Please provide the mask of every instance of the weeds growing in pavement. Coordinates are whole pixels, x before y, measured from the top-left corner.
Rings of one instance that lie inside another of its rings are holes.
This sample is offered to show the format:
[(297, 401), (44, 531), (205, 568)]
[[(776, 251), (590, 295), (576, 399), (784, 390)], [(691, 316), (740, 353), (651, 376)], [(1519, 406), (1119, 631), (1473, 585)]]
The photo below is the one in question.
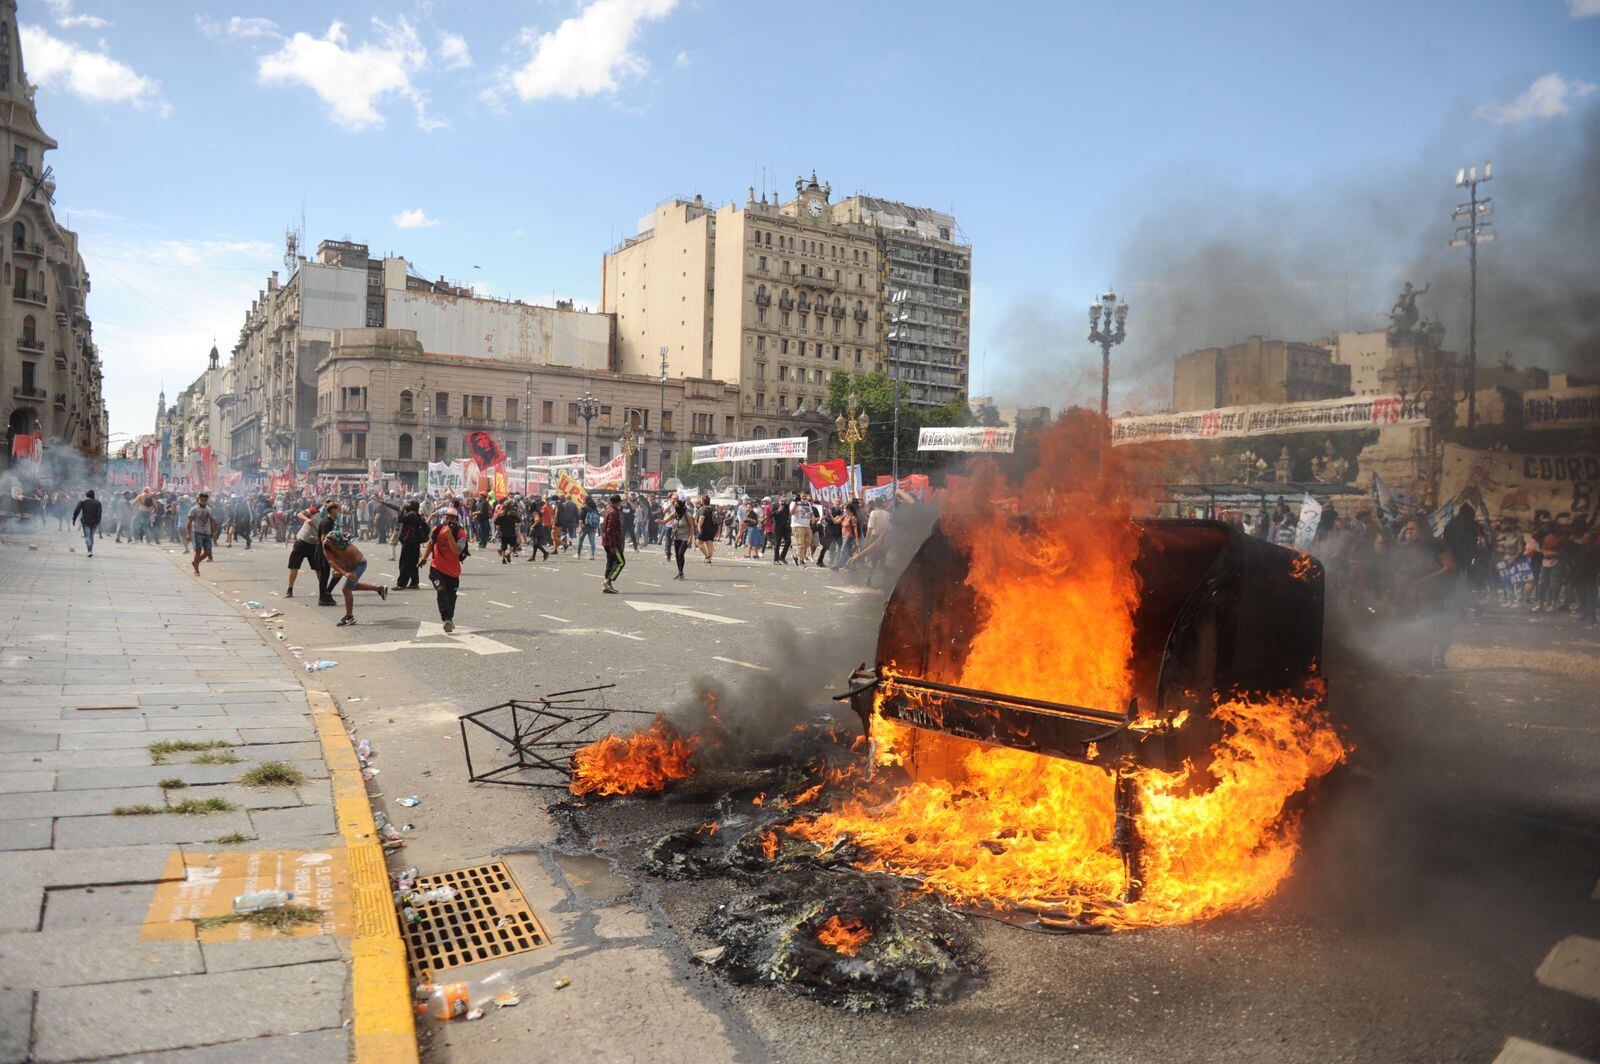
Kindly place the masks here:
[(111, 814), (117, 816), (130, 816), (157, 815), (165, 813), (167, 809), (146, 804), (131, 806), (119, 806), (112, 809)]
[(315, 906), (287, 905), (244, 914), (232, 913), (209, 917), (191, 918), (198, 931), (244, 922), (277, 931), (287, 931), (298, 925), (321, 922), (324, 915), (323, 910)]
[(235, 832), (207, 840), (207, 843), (215, 845), (237, 845), (256, 840), (257, 836), (248, 836), (238, 832)]
[(305, 782), (305, 776), (303, 772), (291, 765), (278, 761), (269, 761), (244, 774), (239, 782), (252, 786), (296, 786)]
[(147, 748), (154, 764), (165, 764), (168, 756), (174, 753), (211, 751), (228, 748), (235, 744), (220, 740), (201, 741), (185, 740), (167, 740), (149, 744)]
[(157, 786), (164, 790), (179, 789), (187, 787), (187, 783), (183, 779), (175, 777), (170, 777), (158, 781)]
[(190, 763), (196, 765), (226, 765), (240, 763), (241, 759), (230, 750), (222, 750), (203, 753), (191, 759)]
[(233, 811), (236, 807), (225, 799), (217, 797), (202, 799), (187, 799), (170, 806), (167, 811), (178, 815), (205, 815), (216, 812), (224, 812)]

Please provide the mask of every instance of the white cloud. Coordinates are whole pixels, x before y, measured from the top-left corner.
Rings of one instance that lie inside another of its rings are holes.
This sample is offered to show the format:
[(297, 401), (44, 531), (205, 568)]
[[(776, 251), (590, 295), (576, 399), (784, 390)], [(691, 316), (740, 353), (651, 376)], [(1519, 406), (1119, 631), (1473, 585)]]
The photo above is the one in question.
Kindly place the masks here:
[(275, 23), (266, 18), (233, 16), (224, 23), (197, 14), (196, 22), (201, 31), (208, 37), (226, 37), (234, 39), (282, 38), (281, 32)]
[(466, 41), (461, 35), (449, 32), (441, 32), (438, 52), (445, 69), (464, 69), (472, 66), (473, 62), (469, 47)]
[(1568, 81), (1559, 74), (1552, 73), (1536, 79), (1529, 88), (1509, 103), (1485, 103), (1475, 110), (1474, 117), (1499, 125), (1511, 124), (1534, 118), (1553, 118), (1571, 113), (1571, 101), (1594, 93), (1598, 87), (1593, 83)]
[(537, 36), (530, 30), (523, 30), (523, 40), (534, 49), (531, 58), (511, 74), (511, 82), (521, 100), (528, 101), (552, 97), (574, 98), (617, 91), (622, 79), (641, 76), (649, 69), (646, 60), (630, 50), (641, 23), (661, 19), (677, 7), (678, 0), (594, 0), (578, 14), (561, 22), (554, 30)]
[(129, 103), (141, 110), (159, 99), (159, 83), (140, 74), (103, 51), (91, 51), (55, 37), (46, 30), (37, 26), (21, 25), (19, 33), (29, 78), (44, 88), (61, 88), (91, 103)]
[(54, 15), (56, 25), (61, 28), (68, 29), (80, 28), (94, 30), (104, 29), (112, 24), (109, 20), (99, 16), (88, 14), (78, 14), (73, 12), (73, 0), (47, 0), (47, 5)]
[(439, 220), (428, 217), (422, 208), (404, 210), (393, 217), (393, 221), (396, 227), (402, 229), (411, 229), (434, 228), (440, 225)]
[(1600, 16), (1600, 0), (1566, 0), (1570, 15), (1573, 19), (1579, 19)]
[(427, 114), (427, 95), (412, 83), (412, 75), (426, 66), (427, 52), (413, 27), (403, 18), (393, 25), (373, 18), (376, 39), (352, 47), (343, 24), (335, 20), (323, 38), (297, 31), (278, 51), (259, 58), (258, 79), (262, 85), (303, 85), (310, 88), (328, 105), (333, 121), (354, 131), (383, 124), (385, 119), (376, 105), (386, 97), (398, 96), (412, 102), (418, 126), (428, 131), (442, 124)]
[(679, 68), (686, 68), (690, 66), (692, 62), (691, 58), (688, 52), (684, 51), (679, 51), (675, 57), (674, 65)]

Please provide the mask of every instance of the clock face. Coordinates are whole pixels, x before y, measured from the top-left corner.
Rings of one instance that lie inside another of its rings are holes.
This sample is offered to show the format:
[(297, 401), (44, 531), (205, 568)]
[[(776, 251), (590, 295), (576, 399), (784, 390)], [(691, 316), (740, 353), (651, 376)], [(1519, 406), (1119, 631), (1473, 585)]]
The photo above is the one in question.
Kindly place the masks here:
[(822, 204), (816, 200), (809, 200), (807, 209), (812, 217), (820, 217), (823, 209)]

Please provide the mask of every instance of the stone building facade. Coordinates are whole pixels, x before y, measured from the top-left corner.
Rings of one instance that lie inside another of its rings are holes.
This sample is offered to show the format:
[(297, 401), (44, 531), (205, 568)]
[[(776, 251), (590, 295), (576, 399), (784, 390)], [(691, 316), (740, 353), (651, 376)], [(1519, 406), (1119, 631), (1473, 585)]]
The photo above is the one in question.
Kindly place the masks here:
[(1283, 403), (1335, 398), (1351, 395), (1351, 365), (1334, 363), (1330, 350), (1312, 344), (1251, 336), (1244, 344), (1200, 349), (1175, 359), (1173, 383), (1173, 410), (1181, 411), (1263, 403)]
[[(591, 464), (600, 464), (617, 454), (624, 425), (632, 424), (636, 444), (635, 469), (648, 472), (671, 467), (681, 448), (734, 437), (739, 393), (730, 384), (694, 377), (674, 377), (663, 383), (660, 375), (596, 372), (584, 368), (429, 352), (413, 330), (356, 328), (337, 331), (316, 376), (313, 473), (365, 474), (372, 458), (413, 486), (427, 461), (448, 461), (467, 456), (466, 433), (489, 431), (513, 464), (521, 465), (527, 457), (583, 453), (587, 442)], [(585, 425), (581, 404), (587, 394), (595, 400), (596, 416)]]
[(3, 250), (3, 290), (0, 294), (0, 403), (4, 404), (6, 443), (0, 465), (9, 464), (13, 437), (38, 432), (47, 440), (71, 445), (86, 455), (104, 456), (108, 429), (102, 393), (102, 369), (86, 308), (90, 281), (79, 251), (77, 234), (57, 223), (51, 202), (57, 184), (43, 156), (58, 145), (39, 125), (32, 86), (26, 79), (16, 25), (15, 0), (0, 0), (0, 153), (9, 163), (0, 197), (0, 246)]

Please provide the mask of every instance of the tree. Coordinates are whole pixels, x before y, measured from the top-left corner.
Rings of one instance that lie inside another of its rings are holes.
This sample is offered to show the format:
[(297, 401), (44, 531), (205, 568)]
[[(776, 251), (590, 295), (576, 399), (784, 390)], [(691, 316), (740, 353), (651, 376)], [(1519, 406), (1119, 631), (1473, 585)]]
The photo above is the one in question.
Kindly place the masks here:
[[(916, 445), (922, 427), (948, 427), (970, 425), (973, 420), (966, 402), (957, 397), (943, 406), (932, 408), (913, 404), (905, 400), (906, 384), (893, 382), (885, 373), (848, 374), (840, 372), (829, 380), (828, 411), (834, 418), (849, 414), (849, 397), (853, 392), (857, 401), (857, 415), (864, 410), (870, 419), (865, 439), (856, 446), (857, 463), (862, 466), (864, 482), (871, 483), (878, 475), (891, 473), (894, 443), (895, 391), (897, 386), (901, 393), (899, 416), (899, 456), (902, 476), (911, 471), (925, 471), (942, 465), (946, 459), (943, 454), (920, 455)], [(848, 458), (849, 448), (834, 432), (831, 443), (831, 456)]]
[(679, 455), (673, 466), (668, 472), (668, 477), (676, 477), (685, 487), (702, 486), (709, 489), (717, 480), (731, 476), (729, 465), (725, 463), (713, 463), (694, 465), (692, 451), (685, 448)]

